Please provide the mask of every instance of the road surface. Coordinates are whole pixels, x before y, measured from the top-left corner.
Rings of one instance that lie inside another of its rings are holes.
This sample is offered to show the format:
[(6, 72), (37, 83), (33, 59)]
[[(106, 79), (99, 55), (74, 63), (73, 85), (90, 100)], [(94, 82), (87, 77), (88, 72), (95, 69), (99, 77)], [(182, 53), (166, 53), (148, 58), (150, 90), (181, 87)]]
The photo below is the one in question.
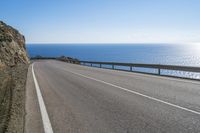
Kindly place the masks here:
[[(26, 105), (25, 132), (30, 133), (42, 133), (46, 132), (63, 133), (162, 133), (200, 133), (200, 82), (173, 78), (134, 73), (112, 70), (96, 68), (71, 64), (58, 61), (48, 60), (35, 62), (33, 68), (30, 66), (27, 80)], [(41, 93), (40, 98), (39, 98), (33, 76), (34, 74), (37, 83), (38, 81), (38, 88)], [(42, 99), (44, 104), (39, 103)]]

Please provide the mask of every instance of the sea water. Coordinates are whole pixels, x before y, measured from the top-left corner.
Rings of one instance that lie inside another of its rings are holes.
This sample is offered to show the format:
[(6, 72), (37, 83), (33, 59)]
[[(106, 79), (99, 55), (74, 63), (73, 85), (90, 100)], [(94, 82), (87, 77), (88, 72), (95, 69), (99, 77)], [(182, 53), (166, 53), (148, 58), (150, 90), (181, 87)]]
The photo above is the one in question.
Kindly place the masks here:
[[(76, 58), (80, 60), (89, 61), (94, 61), (115, 62), (133, 63), (162, 64), (172, 65), (191, 66), (196, 66), (200, 67), (200, 45), (192, 45), (186, 44), (188, 45), (168, 44), (28, 44), (27, 49), (31, 58), (38, 55), (50, 57), (57, 57), (62, 55)], [(161, 73), (165, 75), (174, 75), (184, 77), (188, 77), (193, 78), (200, 79), (200, 74), (196, 73), (176, 71), (162, 70)], [(154, 73), (158, 71), (155, 69), (134, 68), (135, 71), (140, 71)], [(124, 67), (119, 67), (122, 69), (129, 69)]]

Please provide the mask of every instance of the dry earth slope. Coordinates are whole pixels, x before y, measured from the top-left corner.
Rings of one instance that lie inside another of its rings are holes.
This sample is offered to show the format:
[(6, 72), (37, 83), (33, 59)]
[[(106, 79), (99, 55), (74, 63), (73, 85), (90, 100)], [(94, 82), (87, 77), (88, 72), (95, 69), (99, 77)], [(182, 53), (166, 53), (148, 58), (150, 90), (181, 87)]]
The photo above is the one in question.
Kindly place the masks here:
[(29, 63), (29, 58), (28, 58), (25, 46), (25, 39), (23, 35), (22, 35), (15, 29), (1, 21), (0, 22), (0, 133), (22, 133), (24, 129), (23, 124), (24, 126), (25, 104), (25, 86), (26, 80), (27, 70)]

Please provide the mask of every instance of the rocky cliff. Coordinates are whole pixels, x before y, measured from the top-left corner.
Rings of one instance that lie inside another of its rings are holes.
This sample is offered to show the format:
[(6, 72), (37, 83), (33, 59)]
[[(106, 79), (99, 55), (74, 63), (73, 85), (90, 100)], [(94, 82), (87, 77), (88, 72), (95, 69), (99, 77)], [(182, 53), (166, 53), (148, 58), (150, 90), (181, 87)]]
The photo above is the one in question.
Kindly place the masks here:
[(15, 29), (1, 21), (0, 22), (0, 69), (1, 69), (5, 67), (11, 67), (15, 66), (19, 64), (28, 64), (29, 62), (29, 58), (28, 58), (25, 46), (25, 39), (23, 35), (22, 35)]

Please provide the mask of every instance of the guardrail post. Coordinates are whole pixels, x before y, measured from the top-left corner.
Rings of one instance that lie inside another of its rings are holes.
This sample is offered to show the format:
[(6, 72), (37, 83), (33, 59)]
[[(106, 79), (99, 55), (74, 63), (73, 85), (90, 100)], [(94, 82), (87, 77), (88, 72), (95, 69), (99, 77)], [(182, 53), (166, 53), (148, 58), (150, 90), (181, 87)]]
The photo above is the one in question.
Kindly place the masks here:
[(133, 68), (131, 67), (133, 66), (130, 66), (130, 70), (131, 72)]
[(93, 66), (91, 62), (91, 68)]
[(100, 68), (102, 68), (102, 64), (98, 64), (100, 65)]
[(114, 69), (114, 65), (112, 65), (112, 69)]
[(161, 75), (161, 71), (159, 67), (158, 70), (158, 75)]

